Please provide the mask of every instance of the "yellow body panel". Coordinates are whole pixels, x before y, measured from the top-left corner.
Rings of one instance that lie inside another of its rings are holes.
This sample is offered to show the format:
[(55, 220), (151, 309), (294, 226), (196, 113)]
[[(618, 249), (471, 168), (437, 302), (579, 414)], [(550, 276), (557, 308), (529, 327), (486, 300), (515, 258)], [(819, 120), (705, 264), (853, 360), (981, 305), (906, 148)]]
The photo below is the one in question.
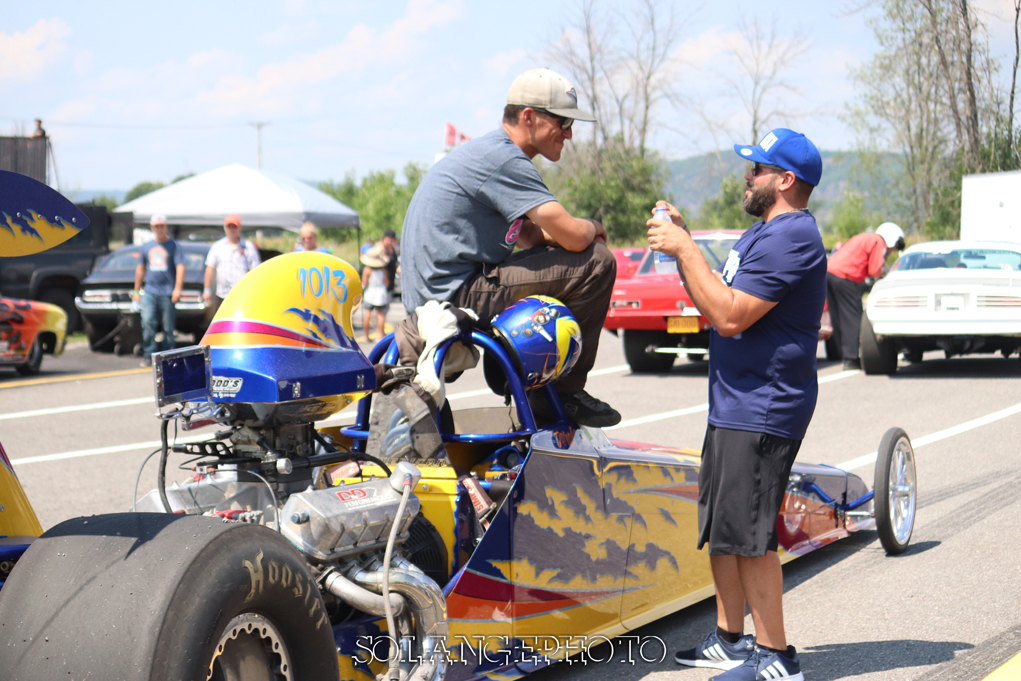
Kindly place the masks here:
[(0, 535), (5, 535), (10, 537), (21, 536), (27, 536), (36, 537), (42, 534), (42, 529), (37, 517), (20, 483), (12, 469), (8, 467), (6, 461), (0, 460)]

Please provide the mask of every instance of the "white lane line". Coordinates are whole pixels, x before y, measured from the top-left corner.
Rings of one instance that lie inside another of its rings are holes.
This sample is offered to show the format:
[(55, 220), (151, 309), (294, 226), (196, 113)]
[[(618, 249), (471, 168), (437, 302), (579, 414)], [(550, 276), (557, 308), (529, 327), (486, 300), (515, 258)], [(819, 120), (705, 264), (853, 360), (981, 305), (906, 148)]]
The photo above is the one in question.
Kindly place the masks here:
[[(626, 420), (614, 426), (609, 427), (602, 429), (605, 431), (650, 423), (677, 417), (699, 413), (708, 410), (708, 402), (695, 406), (682, 409), (659, 413), (633, 419)], [(851, 370), (818, 378), (818, 383), (826, 383), (856, 375), (861, 371)]]
[[(101, 409), (128, 406), (149, 403), (155, 404), (154, 397), (146, 397), (104, 402), (49, 408), (4, 414), (0, 414), (0, 420), (9, 420)], [(489, 388), (452, 394), (447, 397), (450, 401), (492, 394)], [(589, 376), (598, 376), (621, 372), (628, 369), (627, 365), (620, 365), (590, 372)], [(341, 412), (334, 416), (330, 420), (336, 419), (346, 412)]]
[[(12, 463), (21, 465), (85, 457), (103, 454), (152, 449), (161, 445), (159, 441), (138, 443), (36, 456), (11, 459)], [(626, 421), (605, 430), (610, 430), (688, 415), (707, 410), (709, 404), (701, 404), (693, 407), (656, 414)], [(450, 401), (492, 394), (488, 388), (447, 395)], [(353, 405), (320, 423), (325, 425), (331, 422), (349, 419), (357, 407)], [(818, 382), (823, 383), (855, 375), (861, 372), (855, 371), (845, 371), (840, 373), (820, 378)], [(600, 375), (614, 373), (627, 370), (626, 364), (592, 372), (588, 375)], [(197, 435), (178, 439), (179, 443), (206, 439), (209, 435)], [(125, 400), (124, 403), (140, 403), (153, 398), (140, 398), (136, 400)], [(81, 405), (76, 410), (83, 410), (89, 408), (99, 408), (95, 405)]]
[(155, 407), (155, 400), (153, 396), (128, 399), (105, 402), (59, 407), (34, 410), (4, 414), (0, 414), (0, 420), (16, 419), (91, 410), (135, 405), (149, 403)]
[[(1021, 403), (1015, 405), (949, 428), (924, 436), (912, 441), (912, 445), (914, 449), (984, 426), (1016, 414), (1021, 413)], [(846, 471), (850, 471), (873, 463), (877, 460), (878, 452), (868, 454), (836, 465), (836, 467)]]

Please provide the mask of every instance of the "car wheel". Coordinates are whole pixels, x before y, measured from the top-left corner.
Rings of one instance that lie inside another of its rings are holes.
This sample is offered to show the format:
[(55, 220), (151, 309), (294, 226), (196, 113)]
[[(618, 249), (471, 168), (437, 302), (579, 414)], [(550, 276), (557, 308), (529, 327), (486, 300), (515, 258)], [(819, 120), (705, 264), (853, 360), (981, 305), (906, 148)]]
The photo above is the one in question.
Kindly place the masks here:
[(4, 679), (234, 679), (312, 681), (339, 677), (338, 660), (331, 624), (320, 593), (303, 557), (280, 535), (264, 527), (199, 516), (124, 513), (72, 519), (59, 524), (34, 541), (15, 566), (0, 599), (0, 649), (4, 650)]
[(865, 374), (872, 375), (878, 374), (891, 375), (897, 371), (897, 351), (895, 346), (888, 338), (880, 341), (876, 336), (867, 314), (863, 314), (860, 329), (860, 359), (862, 368)]
[(912, 445), (906, 433), (901, 428), (891, 428), (884, 435), (879, 446), (874, 477), (874, 504), (877, 529), (881, 543), (888, 555), (901, 554), (906, 550), (913, 531), (917, 499), (916, 471)]
[(675, 360), (675, 354), (646, 353), (646, 349), (651, 345), (665, 345), (668, 338), (668, 333), (659, 331), (625, 329), (623, 333), (623, 343), (625, 358), (633, 373), (657, 373), (669, 371)]
[(35, 375), (39, 373), (43, 356), (43, 350), (41, 342), (37, 335), (24, 363), (15, 366), (16, 370), (20, 375), (26, 376)]
[(90, 348), (93, 352), (109, 353), (114, 351), (115, 339), (111, 333), (115, 327), (109, 326), (91, 324), (90, 320), (84, 319), (84, 331), (89, 342)]
[(78, 310), (74, 303), (74, 299), (72, 294), (66, 290), (62, 289), (48, 289), (43, 291), (39, 295), (39, 300), (55, 305), (63, 309), (67, 316), (67, 320), (66, 333), (69, 334), (78, 330), (81, 318)]

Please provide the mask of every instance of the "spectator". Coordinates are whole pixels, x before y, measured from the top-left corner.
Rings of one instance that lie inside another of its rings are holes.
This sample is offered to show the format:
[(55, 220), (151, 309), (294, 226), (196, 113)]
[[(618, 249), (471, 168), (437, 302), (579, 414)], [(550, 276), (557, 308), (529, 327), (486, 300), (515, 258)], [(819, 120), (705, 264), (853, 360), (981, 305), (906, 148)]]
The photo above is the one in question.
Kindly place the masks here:
[(832, 345), (839, 348), (844, 369), (860, 369), (859, 348), (859, 333), (863, 311), (864, 280), (868, 277), (880, 278), (886, 257), (891, 249), (903, 250), (905, 246), (903, 230), (893, 222), (885, 222), (873, 233), (862, 233), (851, 238), (830, 257), (827, 268), (827, 303), (833, 330)]
[[(713, 678), (723, 681), (803, 678), (797, 651), (786, 642), (782, 607), (783, 577), (778, 552), (777, 520), (795, 458), (814, 411), (818, 390), (816, 364), (818, 332), (826, 294), (826, 254), (816, 222), (806, 205), (821, 178), (822, 164), (817, 148), (804, 135), (783, 128), (770, 131), (756, 146), (735, 145), (735, 151), (754, 164), (746, 173), (745, 211), (762, 219), (744, 232), (720, 268), (714, 273), (684, 227), (684, 220), (673, 206), (665, 203), (673, 222), (652, 218), (648, 223), (651, 248), (676, 257), (682, 281), (696, 307), (712, 322), (709, 351), (709, 416), (699, 475), (699, 550), (707, 543), (717, 598), (717, 625), (696, 648), (679, 651), (674, 660), (687, 666), (709, 666), (730, 670)], [(755, 637), (743, 633), (746, 604), (755, 624)]]
[(317, 246), (317, 237), (318, 231), (316, 225), (310, 221), (306, 221), (302, 225), (300, 229), (299, 239), (293, 251), (315, 251), (327, 253), (331, 252), (329, 248)]
[(224, 221), (225, 237), (214, 243), (210, 249), (206, 259), (203, 298), (207, 305), (207, 320), (211, 320), (225, 297), (243, 276), (261, 263), (258, 249), (252, 241), (241, 237), (241, 218), (236, 214), (229, 214)]
[(386, 229), (381, 240), (377, 245), (381, 250), (384, 260), (386, 260), (386, 268), (388, 279), (388, 283), (387, 288), (392, 298), (395, 290), (396, 276), (399, 270), (399, 248), (396, 239), (396, 232), (392, 229)]
[(176, 303), (180, 300), (185, 274), (184, 255), (177, 242), (168, 238), (168, 228), (165, 216), (157, 214), (151, 217), (150, 223), (154, 238), (140, 247), (140, 261), (136, 268), (134, 286), (133, 303), (141, 302), (141, 320), (143, 331), (143, 366), (150, 366), (152, 353), (156, 351), (157, 328), (161, 328), (163, 336), (159, 346), (162, 351), (173, 349), (175, 345), (174, 334), (176, 326)]
[[(532, 160), (539, 154), (553, 163), (559, 160), (575, 120), (594, 121), (594, 115), (578, 108), (576, 92), (566, 79), (548, 69), (534, 69), (517, 76), (509, 90), (501, 127), (454, 149), (428, 171), (411, 200), (402, 229), (402, 299), (409, 314), (430, 299), (474, 310), (482, 320), (488, 320), (516, 301), (533, 293), (557, 297), (572, 311), (582, 331), (582, 347), (576, 366), (555, 384), (568, 416), (581, 426), (608, 427), (620, 422), (620, 413), (584, 391), (588, 374), (593, 367), (615, 277), (615, 258), (606, 246), (606, 229), (596, 220), (574, 217), (563, 208), (544, 183)], [(402, 364), (416, 364), (425, 342), (418, 335), (416, 315), (403, 321), (396, 332)], [(533, 412), (540, 421), (551, 421), (556, 417), (540, 390), (530, 396)]]
[(47, 135), (46, 131), (43, 128), (41, 119), (35, 119), (35, 128), (31, 136), (33, 138), (45, 138)]
[(363, 330), (365, 343), (370, 341), (371, 316), (375, 313), (378, 336), (377, 340), (382, 338), (386, 335), (385, 320), (391, 301), (387, 269), (388, 261), (380, 248), (374, 248), (359, 257), (364, 266), (362, 274), (362, 284), (363, 288), (362, 305), (364, 311)]

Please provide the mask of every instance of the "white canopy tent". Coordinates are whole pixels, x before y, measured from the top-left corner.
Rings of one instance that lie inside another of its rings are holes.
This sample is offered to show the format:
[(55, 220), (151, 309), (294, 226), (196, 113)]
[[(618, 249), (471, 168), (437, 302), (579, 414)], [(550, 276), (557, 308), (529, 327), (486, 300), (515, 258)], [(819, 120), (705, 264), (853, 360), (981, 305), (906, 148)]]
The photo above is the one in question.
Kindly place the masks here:
[(147, 227), (152, 214), (164, 214), (171, 225), (222, 225), (225, 217), (233, 212), (240, 216), (243, 228), (278, 227), (297, 232), (304, 221), (311, 221), (321, 228), (342, 227), (359, 228), (359, 217), (357, 212), (328, 195), (298, 180), (271, 172), (253, 169), (236, 163), (182, 180), (117, 207), (113, 213), (133, 213), (135, 225)]

